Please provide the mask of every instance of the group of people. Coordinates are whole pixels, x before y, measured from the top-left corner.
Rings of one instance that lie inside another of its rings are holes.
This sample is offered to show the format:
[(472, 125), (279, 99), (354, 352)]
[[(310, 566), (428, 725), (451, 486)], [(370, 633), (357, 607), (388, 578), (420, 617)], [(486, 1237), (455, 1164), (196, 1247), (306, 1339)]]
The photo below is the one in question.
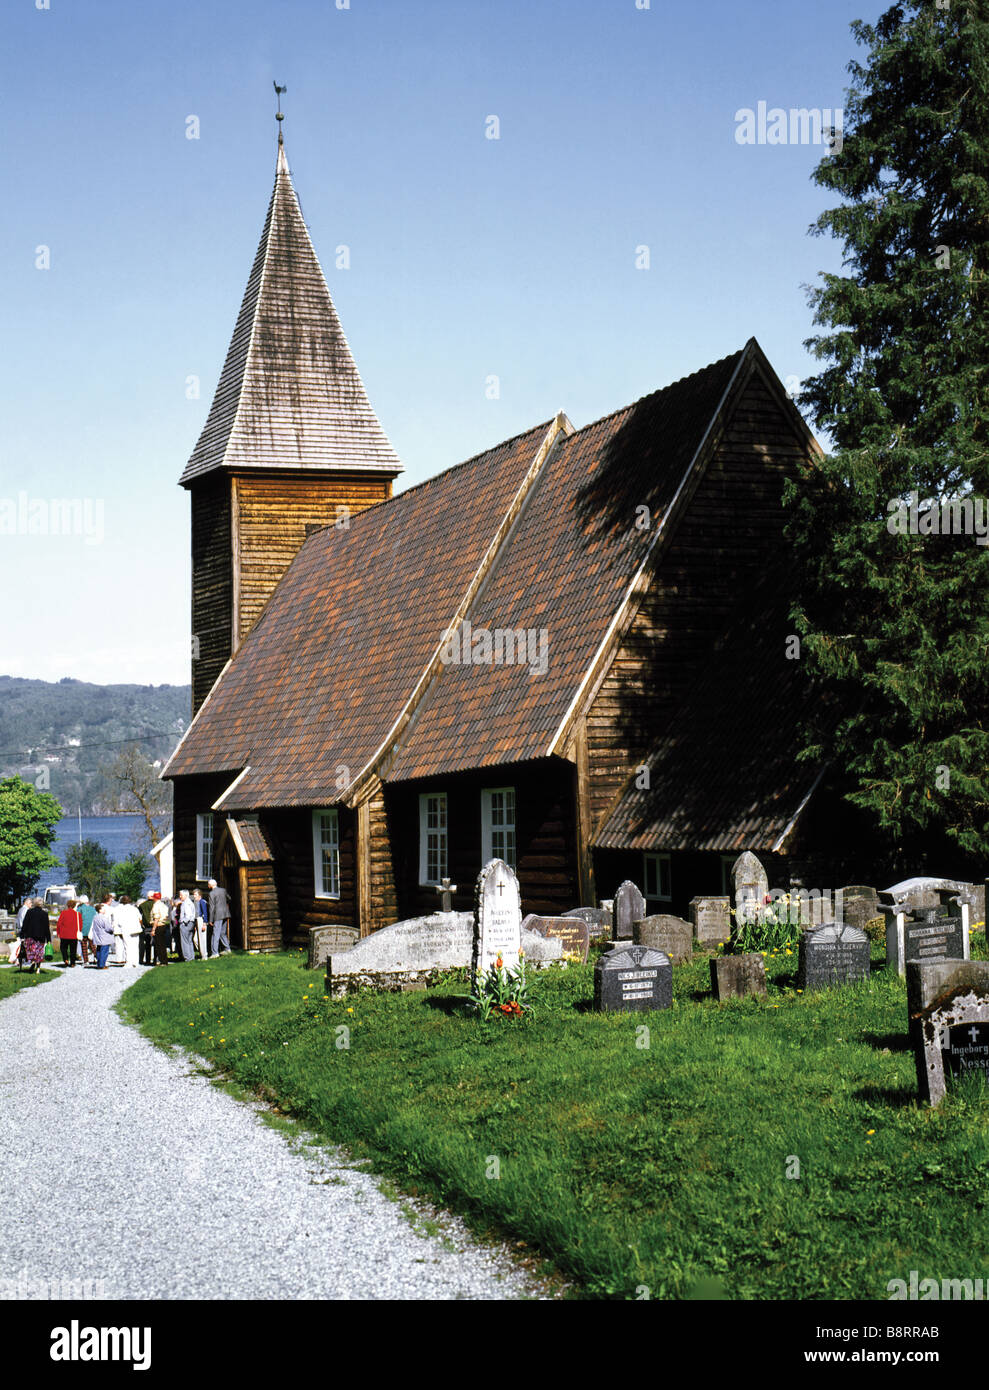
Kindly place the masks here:
[[(65, 968), (75, 967), (80, 950), (84, 967), (93, 956), (94, 968), (108, 969), (112, 950), (114, 964), (136, 968), (140, 965), (168, 965), (170, 947), (179, 961), (214, 958), (231, 951), (228, 934), (230, 911), (226, 890), (210, 878), (207, 897), (198, 890), (181, 890), (173, 900), (154, 892), (134, 903), (125, 895), (107, 894), (97, 905), (90, 902), (87, 894), (68, 901), (58, 916), (55, 930)], [(52, 940), (51, 923), (43, 898), (28, 898), (18, 913), (18, 938), (10, 946), (10, 964), (22, 959), (35, 973), (44, 961), (45, 946)]]

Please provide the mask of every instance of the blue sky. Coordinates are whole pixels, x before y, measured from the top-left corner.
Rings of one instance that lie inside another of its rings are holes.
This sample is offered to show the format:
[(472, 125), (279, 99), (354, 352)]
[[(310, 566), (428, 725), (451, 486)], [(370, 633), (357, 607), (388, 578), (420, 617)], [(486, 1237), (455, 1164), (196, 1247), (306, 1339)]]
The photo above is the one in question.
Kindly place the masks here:
[[(855, 18), (875, 19), (885, 6), (875, 0), (652, 2), (613, 0), (349, 0), (143, 0), (6, 0), (1, 27), (8, 195), (0, 236), (4, 352), (0, 506), (7, 503), (0, 674), (153, 683), (188, 680), (189, 500), (176, 483), (205, 419), (264, 220), (276, 163), (273, 78), (285, 84), (285, 146), (304, 213), (371, 401), (414, 483), (564, 409), (578, 427), (734, 350), (755, 334), (781, 377), (799, 379), (813, 369), (802, 342), (814, 331), (803, 286), (840, 265), (840, 247), (806, 234), (828, 199), (810, 180), (821, 146), (737, 144), (735, 112), (744, 107), (842, 107)], [(80, 535), (23, 534), (31, 506), (55, 498), (89, 503)], [(350, 247), (351, 269), (335, 269), (337, 246)], [(484, 138), (489, 115), (500, 119), (500, 140)], [(639, 246), (649, 247), (649, 270), (635, 268)], [(185, 394), (190, 375), (201, 379), (200, 399)], [(488, 377), (499, 377), (500, 398), (485, 395)], [(199, 139), (186, 139), (189, 116), (198, 118)]]

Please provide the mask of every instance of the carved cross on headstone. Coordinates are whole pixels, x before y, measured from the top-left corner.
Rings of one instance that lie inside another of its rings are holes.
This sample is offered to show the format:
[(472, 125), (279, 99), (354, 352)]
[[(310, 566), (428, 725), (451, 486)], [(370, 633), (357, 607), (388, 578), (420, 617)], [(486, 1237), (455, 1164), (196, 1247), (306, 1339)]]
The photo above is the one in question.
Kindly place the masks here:
[(444, 913), (448, 913), (452, 911), (452, 894), (457, 891), (457, 885), (452, 883), (446, 876), (436, 888), (437, 893), (441, 894), (441, 909)]

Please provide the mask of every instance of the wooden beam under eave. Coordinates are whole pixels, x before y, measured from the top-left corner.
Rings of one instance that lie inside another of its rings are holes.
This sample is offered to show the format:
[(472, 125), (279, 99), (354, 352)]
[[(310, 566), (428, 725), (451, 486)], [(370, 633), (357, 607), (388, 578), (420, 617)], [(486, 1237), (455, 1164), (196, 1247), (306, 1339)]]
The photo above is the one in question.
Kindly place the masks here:
[(597, 903), (592, 854), (590, 846), (592, 830), (592, 820), (590, 800), (590, 778), (586, 718), (581, 718), (574, 731), (572, 747), (575, 765), (578, 884), (581, 904), (594, 907)]
[(357, 910), (359, 934), (362, 938), (369, 935), (372, 930), (371, 881), (371, 837), (370, 804), (369, 800), (364, 800), (357, 806), (356, 827), (357, 881)]

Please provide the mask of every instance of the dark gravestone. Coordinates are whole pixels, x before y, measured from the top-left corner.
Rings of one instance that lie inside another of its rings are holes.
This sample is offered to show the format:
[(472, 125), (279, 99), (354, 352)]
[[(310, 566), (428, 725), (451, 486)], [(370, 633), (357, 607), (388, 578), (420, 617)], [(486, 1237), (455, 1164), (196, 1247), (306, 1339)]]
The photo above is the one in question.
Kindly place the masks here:
[(870, 977), (870, 941), (863, 930), (850, 926), (839, 924), (827, 924), (822, 927), (806, 931), (801, 938), (798, 953), (798, 987), (804, 991), (853, 983)]
[(940, 908), (915, 909), (909, 917), (893, 913), (887, 913), (887, 965), (896, 969), (900, 975), (906, 974), (906, 966), (912, 962), (922, 963), (927, 961), (968, 959), (970, 954), (968, 937), (962, 918), (946, 916)]
[(633, 945), (618, 945), (600, 956), (594, 969), (594, 1008), (600, 1011), (636, 1011), (669, 1009), (672, 1005), (672, 964), (664, 953)]
[(989, 1083), (989, 963), (957, 960), (922, 964), (911, 961), (906, 968), (911, 1037), (914, 1044), (920, 1096), (934, 1106), (945, 1096), (949, 1077), (979, 1074)]
[(613, 936), (615, 940), (631, 940), (633, 923), (641, 919), (646, 915), (645, 900), (640, 890), (633, 882), (626, 880), (620, 886), (615, 895), (613, 914)]
[(767, 997), (765, 965), (762, 955), (755, 953), (712, 958), (710, 964), (712, 992), (717, 1001), (754, 995), (763, 998)]
[(713, 945), (729, 940), (731, 932), (730, 899), (726, 896), (700, 896), (692, 899), (689, 905), (690, 919), (698, 945)]
[(561, 914), (565, 917), (579, 918), (587, 923), (592, 937), (611, 936), (612, 918), (612, 913), (603, 908), (579, 907)]
[(531, 914), (522, 921), (522, 931), (527, 929), (549, 939), (558, 939), (561, 943), (563, 956), (576, 956), (582, 963), (587, 961), (591, 929), (583, 918), (566, 916), (546, 917)]
[(875, 919), (878, 914), (878, 892), (873, 888), (861, 885), (850, 885), (840, 890), (842, 907), (841, 920), (847, 925), (865, 929), (866, 923)]
[(660, 951), (667, 955), (673, 964), (682, 964), (691, 961), (693, 953), (693, 930), (690, 924), (675, 916), (662, 914), (648, 916), (633, 924), (633, 940), (635, 944)]
[(319, 969), (325, 967), (331, 953), (340, 952), (356, 944), (359, 939), (359, 930), (343, 924), (327, 924), (309, 929), (308, 969)]

